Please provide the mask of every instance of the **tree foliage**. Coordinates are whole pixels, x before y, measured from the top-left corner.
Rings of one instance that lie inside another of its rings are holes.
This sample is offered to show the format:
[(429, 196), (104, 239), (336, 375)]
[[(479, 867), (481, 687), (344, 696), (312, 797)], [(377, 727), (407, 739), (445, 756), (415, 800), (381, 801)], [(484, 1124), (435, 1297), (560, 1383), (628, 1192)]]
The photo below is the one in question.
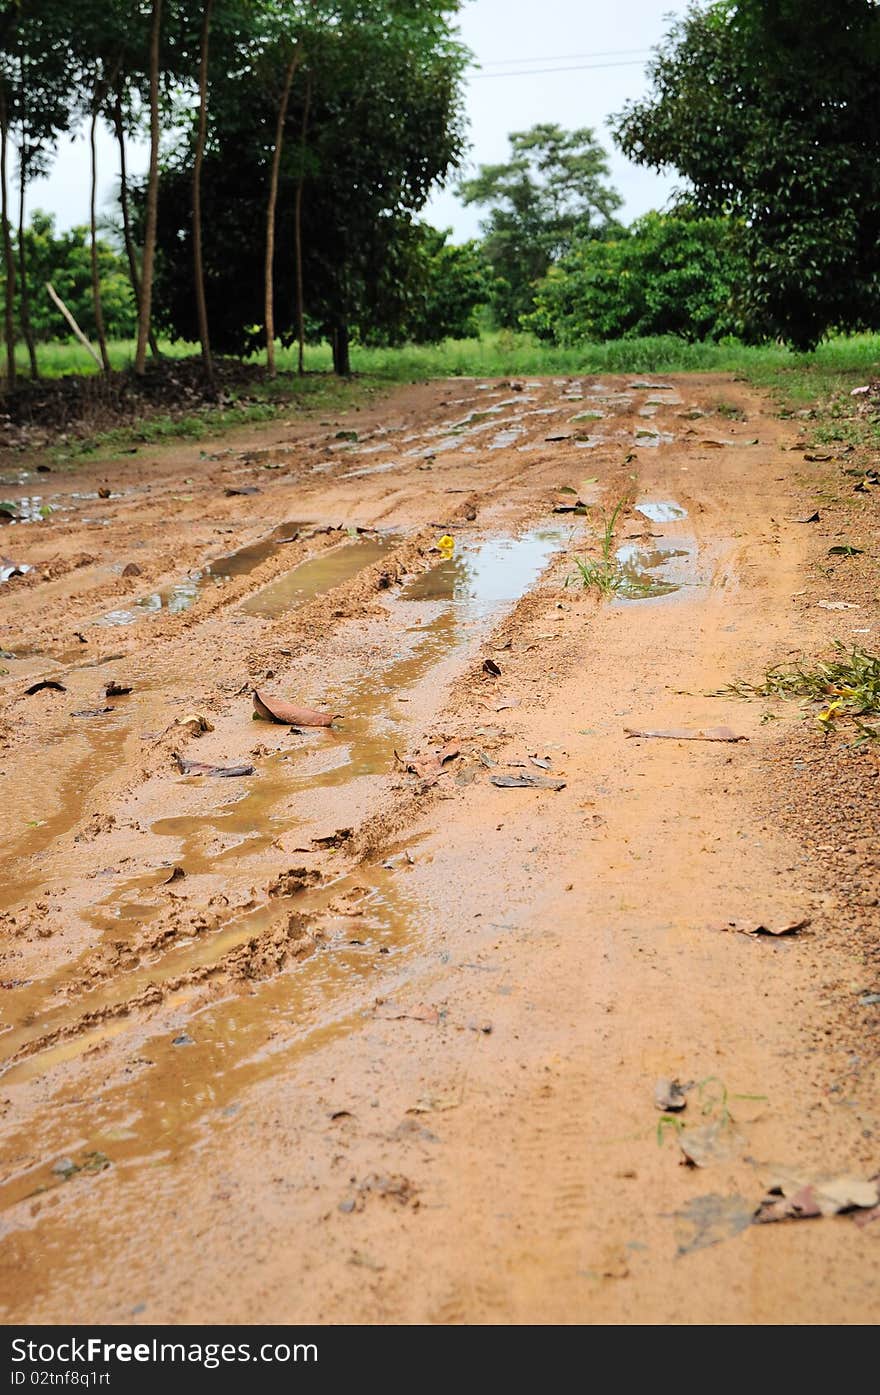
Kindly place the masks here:
[(630, 158), (655, 168), (674, 167), (688, 180), (687, 197), (703, 214), (735, 218), (745, 269), (739, 307), (744, 330), (752, 338), (779, 336), (801, 349), (811, 349), (828, 330), (873, 328), (880, 318), (880, 7), (866, 0), (720, 0), (706, 8), (694, 5), (672, 28), (649, 68), (652, 90), (647, 99), (629, 104), (614, 121), (615, 138)]
[(491, 274), (491, 306), (498, 325), (517, 328), (521, 317), (531, 311), (536, 283), (580, 241), (607, 233), (622, 200), (608, 182), (607, 156), (590, 128), (568, 131), (557, 125), (546, 123), (510, 135), (511, 157), (507, 163), (481, 166), (476, 176), (460, 185), (463, 201), (489, 210), (483, 225), (485, 258)]
[(688, 340), (719, 339), (738, 330), (733, 304), (745, 270), (735, 247), (730, 220), (720, 217), (712, 218), (652, 212), (606, 239), (580, 242), (537, 286), (534, 311), (524, 323), (541, 337), (562, 344), (672, 333)]

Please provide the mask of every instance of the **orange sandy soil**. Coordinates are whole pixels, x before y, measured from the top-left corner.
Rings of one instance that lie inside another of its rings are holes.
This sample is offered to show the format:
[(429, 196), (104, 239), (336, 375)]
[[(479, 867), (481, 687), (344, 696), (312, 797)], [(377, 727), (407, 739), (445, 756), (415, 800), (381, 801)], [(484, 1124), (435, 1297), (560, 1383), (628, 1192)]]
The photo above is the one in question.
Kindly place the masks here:
[[(870, 557), (821, 566), (835, 536), (876, 538), (876, 501), (852, 494), (838, 461), (806, 462), (796, 427), (744, 384), (719, 376), (681, 376), (644, 386), (609, 377), (508, 384), (463, 380), (407, 389), (333, 423), (310, 418), (225, 438), (216, 448), (165, 447), (68, 472), (5, 480), (2, 498), (40, 497), (54, 508), (47, 520), (2, 526), (0, 553), (35, 570), (0, 584), (1, 751), (0, 1009), (0, 1314), (10, 1322), (850, 1323), (876, 1317), (880, 1227), (870, 1212), (761, 1225), (749, 1222), (775, 1178), (877, 1174), (877, 990), (876, 754), (852, 751), (852, 731), (824, 739), (796, 705), (744, 700), (719, 690), (797, 652), (824, 653), (835, 638), (876, 647), (879, 608)], [(601, 514), (627, 498), (616, 532), (631, 589), (605, 601), (571, 581), (577, 557), (596, 557)], [(302, 730), (252, 720), (252, 688), (341, 714), (333, 728)], [(724, 727), (745, 739), (734, 743), (629, 737), (625, 730)], [(683, 1082), (687, 1107), (671, 1119), (653, 1101), (658, 1078)], [(255, 771), (227, 779), (181, 773), (176, 757)], [(802, 931), (775, 939), (723, 928), (804, 920)], [(565, 782), (563, 789), (496, 787), (499, 774)], [(564, 486), (593, 506), (589, 515), (554, 513)], [(417, 762), (447, 743), (460, 750), (435, 774)], [(431, 548), (448, 532), (457, 544), (453, 561)], [(821, 523), (802, 524), (823, 489)], [(216, 560), (270, 539), (236, 564)], [(26, 695), (43, 678), (64, 686)], [(111, 679), (133, 692), (107, 698)]]

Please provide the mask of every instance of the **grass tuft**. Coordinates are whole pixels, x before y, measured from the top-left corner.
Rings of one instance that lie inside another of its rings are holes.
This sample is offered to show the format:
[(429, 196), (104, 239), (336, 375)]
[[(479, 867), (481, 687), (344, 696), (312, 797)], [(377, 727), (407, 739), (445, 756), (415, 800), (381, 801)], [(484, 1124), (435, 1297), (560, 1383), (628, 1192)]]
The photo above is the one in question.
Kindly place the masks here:
[(804, 706), (821, 707), (814, 717), (827, 734), (839, 719), (851, 719), (863, 740), (880, 739), (880, 728), (863, 721), (865, 717), (880, 716), (880, 657), (856, 646), (849, 650), (839, 641), (836, 645), (837, 658), (808, 665), (803, 659), (792, 666), (777, 665), (767, 671), (763, 683), (753, 684), (742, 680), (728, 686), (724, 691), (745, 697), (799, 698)]

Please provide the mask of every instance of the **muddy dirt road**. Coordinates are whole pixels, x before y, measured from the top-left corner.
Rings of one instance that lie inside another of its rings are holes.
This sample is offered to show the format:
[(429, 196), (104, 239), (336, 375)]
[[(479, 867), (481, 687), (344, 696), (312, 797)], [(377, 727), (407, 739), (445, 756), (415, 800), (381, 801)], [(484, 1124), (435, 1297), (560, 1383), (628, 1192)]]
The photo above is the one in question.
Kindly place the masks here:
[[(765, 707), (718, 691), (786, 655), (877, 629), (877, 608), (829, 613), (807, 567), (816, 481), (789, 423), (739, 381), (693, 377), (432, 383), (334, 421), (299, 421), (200, 448), (146, 449), (103, 466), (9, 481), (2, 493), (42, 520), (3, 527), (2, 554), (35, 570), (0, 583), (2, 783), (0, 1310), (6, 1322), (855, 1322), (875, 1316), (880, 1228), (849, 1216), (767, 1225), (749, 1223), (774, 1178), (877, 1172), (876, 1056), (834, 1027), (840, 999), (869, 987), (845, 908), (786, 816), (805, 758), (798, 712), (764, 721)], [(596, 520), (626, 498), (612, 546), (625, 583), (610, 600), (570, 584), (577, 558), (596, 557)], [(333, 727), (299, 729), (253, 720), (252, 689), (340, 715)], [(633, 730), (731, 728), (738, 741), (647, 739)], [(660, 1078), (688, 1085), (682, 1113), (654, 1104)], [(804, 930), (775, 939), (730, 929), (803, 920)], [(189, 773), (181, 761), (248, 769), (244, 776)]]

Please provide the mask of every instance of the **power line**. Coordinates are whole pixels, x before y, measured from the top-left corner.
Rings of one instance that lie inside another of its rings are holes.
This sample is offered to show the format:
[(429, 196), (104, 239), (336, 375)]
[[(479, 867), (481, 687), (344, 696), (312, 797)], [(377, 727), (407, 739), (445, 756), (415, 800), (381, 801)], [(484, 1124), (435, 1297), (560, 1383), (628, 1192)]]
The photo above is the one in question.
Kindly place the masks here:
[(569, 53), (558, 55), (531, 55), (524, 57), (499, 60), (487, 60), (480, 66), (488, 68), (507, 66), (524, 63), (539, 63), (600, 58), (623, 57), (645, 54), (651, 50), (643, 46), (635, 49), (583, 52), (585, 53)]
[(503, 78), (533, 75), (616, 68), (627, 66), (644, 66), (646, 59), (626, 60), (618, 62), (591, 64), (582, 64), (560, 67), (514, 70), (507, 72), (476, 72), (471, 76), (476, 79), (483, 78)]

